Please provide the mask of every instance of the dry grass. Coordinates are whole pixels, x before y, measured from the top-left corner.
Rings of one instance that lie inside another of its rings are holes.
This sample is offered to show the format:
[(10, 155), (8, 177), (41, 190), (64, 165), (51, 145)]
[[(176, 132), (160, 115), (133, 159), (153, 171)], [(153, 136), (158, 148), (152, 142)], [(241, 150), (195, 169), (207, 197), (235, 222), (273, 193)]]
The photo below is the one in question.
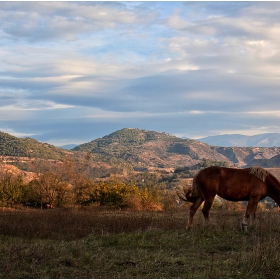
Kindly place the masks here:
[(1, 244), (0, 257), (0, 278), (7, 278), (280, 278), (280, 243), (279, 239), (280, 227), (280, 213), (269, 211), (258, 212), (257, 224), (246, 233), (240, 230), (240, 220), (243, 214), (238, 211), (215, 210), (211, 212), (212, 225), (206, 227), (200, 212), (195, 217), (194, 229), (190, 231), (185, 230), (187, 213), (181, 210), (170, 212), (147, 212), (113, 211), (108, 210), (100, 211), (96, 208), (86, 208), (82, 210), (32, 210), (0, 211), (0, 240)]
[(30, 239), (38, 238), (42, 239), (66, 240), (66, 241), (78, 239), (91, 235), (98, 235), (124, 233), (134, 232), (139, 230), (144, 231), (151, 228), (158, 228), (163, 230), (174, 229), (181, 229), (185, 228), (185, 220), (182, 216), (178, 215), (173, 212), (156, 212), (134, 211), (118, 211), (103, 207), (87, 207), (77, 210), (61, 209), (39, 210), (32, 209), (20, 210), (5, 210), (0, 213), (0, 234), (9, 236), (22, 237)]

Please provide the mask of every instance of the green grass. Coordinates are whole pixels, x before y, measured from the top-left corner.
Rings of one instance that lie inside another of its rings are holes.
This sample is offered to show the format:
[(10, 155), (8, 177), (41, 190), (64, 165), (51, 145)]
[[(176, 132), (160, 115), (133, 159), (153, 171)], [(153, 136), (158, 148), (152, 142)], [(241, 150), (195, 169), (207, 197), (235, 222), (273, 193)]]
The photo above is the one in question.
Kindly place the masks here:
[(280, 228), (280, 212), (258, 212), (256, 225), (246, 233), (240, 230), (240, 224), (241, 212), (228, 212), (224, 210), (211, 211), (212, 225), (205, 226), (201, 213), (196, 213), (194, 227), (191, 231), (185, 231), (187, 211), (169, 212), (163, 213), (118, 211), (100, 211), (94, 208), (83, 210), (56, 210), (0, 211), (0, 241), (1, 245), (0, 256), (0, 278), (7, 278), (280, 278), (280, 242), (279, 238)]

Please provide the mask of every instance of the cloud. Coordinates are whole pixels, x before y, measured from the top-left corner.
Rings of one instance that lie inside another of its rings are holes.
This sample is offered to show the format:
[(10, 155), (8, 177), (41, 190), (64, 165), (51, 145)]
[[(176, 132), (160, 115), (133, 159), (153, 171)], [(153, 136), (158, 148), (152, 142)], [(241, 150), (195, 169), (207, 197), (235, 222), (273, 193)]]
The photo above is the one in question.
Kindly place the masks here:
[(234, 131), (259, 130), (277, 131), (279, 91), (280, 57), (279, 20), (280, 4), (276, 2), (64, 2), (2, 2), (0, 9), (0, 94), (1, 102), (0, 107), (1, 127), (22, 134), (32, 135), (43, 141), (59, 141), (67, 136), (74, 141), (91, 140), (124, 127), (136, 127), (192, 136)]
[(3, 2), (1, 5), (2, 12), (0, 18), (2, 26), (3, 37), (11, 39), (25, 39), (31, 42), (59, 39), (64, 40), (74, 40), (83, 35), (108, 29), (116, 29), (123, 25), (145, 24), (153, 19), (157, 13), (154, 11), (152, 12), (147, 9), (143, 11), (140, 9), (136, 11), (132, 9), (127, 8), (125, 4), (111, 2), (110, 4), (103, 2), (46, 2), (31, 2), (27, 3), (13, 2)]
[[(272, 57), (279, 55), (279, 36), (278, 36), (280, 24), (278, 19), (276, 18), (279, 13), (280, 7), (279, 3), (273, 4), (273, 8), (266, 4), (258, 2), (253, 5), (233, 3), (234, 5), (223, 3), (217, 4), (213, 3), (204, 5), (189, 5), (196, 13), (200, 12), (194, 21), (190, 14), (186, 14), (181, 10), (174, 10), (172, 14), (166, 19), (166, 24), (177, 31), (176, 35), (169, 39), (169, 50), (179, 53), (181, 57), (188, 57), (189, 62), (203, 68), (209, 67), (217, 69), (218, 68), (236, 73), (243, 74), (274, 76), (279, 75), (279, 67), (271, 64)], [(228, 7), (235, 7), (231, 13), (228, 13)], [(219, 6), (221, 7), (214, 13), (212, 8)], [(213, 13), (209, 15), (208, 12), (210, 6)]]

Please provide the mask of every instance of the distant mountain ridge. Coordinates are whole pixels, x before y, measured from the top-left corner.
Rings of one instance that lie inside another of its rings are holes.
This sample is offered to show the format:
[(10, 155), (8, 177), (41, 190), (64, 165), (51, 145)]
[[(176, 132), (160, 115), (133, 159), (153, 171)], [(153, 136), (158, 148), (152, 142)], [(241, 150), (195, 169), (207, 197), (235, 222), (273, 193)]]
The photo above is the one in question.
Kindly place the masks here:
[(231, 147), (235, 146), (236, 147), (269, 147), (280, 146), (280, 133), (264, 133), (266, 134), (261, 134), (252, 136), (248, 136), (239, 134), (226, 134), (222, 135), (210, 136), (202, 138), (196, 139), (207, 144), (216, 146)]
[(58, 148), (67, 149), (65, 150), (70, 150), (76, 147), (78, 144), (65, 144), (67, 145), (58, 146)]

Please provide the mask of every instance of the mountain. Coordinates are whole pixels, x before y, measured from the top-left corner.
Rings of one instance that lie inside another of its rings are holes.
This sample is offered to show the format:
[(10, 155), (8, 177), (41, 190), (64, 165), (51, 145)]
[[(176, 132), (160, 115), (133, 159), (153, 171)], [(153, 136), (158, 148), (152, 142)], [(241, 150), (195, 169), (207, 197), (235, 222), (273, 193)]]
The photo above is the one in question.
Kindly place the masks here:
[(206, 143), (210, 145), (218, 146), (231, 147), (233, 146), (238, 147), (269, 147), (280, 146), (280, 133), (267, 133), (265, 134), (261, 134), (252, 136), (248, 136), (239, 134), (226, 134), (222, 135), (210, 136), (198, 139), (200, 141)]
[(71, 151), (84, 152), (91, 152), (96, 160), (108, 163), (112, 165), (133, 168), (147, 168), (151, 169), (160, 168), (173, 168), (185, 166), (191, 166), (197, 164), (204, 159), (208, 159), (214, 162), (226, 162), (240, 166), (245, 166), (256, 159), (268, 159), (280, 154), (280, 148), (275, 147), (273, 148), (265, 147), (261, 148), (257, 147), (223, 147), (211, 146), (205, 143), (199, 141), (188, 139), (182, 139), (169, 134), (146, 130), (125, 128), (117, 131), (111, 134), (76, 147)]
[(280, 154), (269, 159), (255, 159), (248, 165), (251, 166), (261, 166), (265, 168), (272, 168), (277, 166), (280, 167)]
[(34, 139), (30, 138), (18, 138), (7, 133), (0, 132), (0, 156), (24, 157), (35, 158), (50, 159), (54, 159), (58, 160), (63, 158), (66, 155), (67, 151), (46, 143), (42, 143)]
[(0, 163), (10, 163), (25, 171), (33, 171), (32, 162), (37, 158), (43, 159), (50, 163), (62, 160), (70, 154), (79, 162), (82, 163), (89, 152), (91, 155), (89, 165), (90, 171), (94, 177), (99, 177), (106, 176), (113, 173), (119, 173), (123, 174), (133, 171), (148, 171), (161, 170), (165, 172), (173, 171), (177, 168), (198, 166), (201, 162), (213, 165), (215, 164), (224, 165), (235, 165), (241, 167), (252, 165), (259, 165), (265, 167), (280, 167), (280, 162), (276, 156), (280, 156), (280, 147), (232, 147), (212, 146), (196, 140), (188, 139), (182, 139), (167, 133), (138, 129), (125, 128), (114, 132), (101, 138), (96, 139), (84, 144), (77, 146), (70, 151), (62, 149), (46, 143), (42, 143), (30, 138), (19, 138), (0, 131)]

